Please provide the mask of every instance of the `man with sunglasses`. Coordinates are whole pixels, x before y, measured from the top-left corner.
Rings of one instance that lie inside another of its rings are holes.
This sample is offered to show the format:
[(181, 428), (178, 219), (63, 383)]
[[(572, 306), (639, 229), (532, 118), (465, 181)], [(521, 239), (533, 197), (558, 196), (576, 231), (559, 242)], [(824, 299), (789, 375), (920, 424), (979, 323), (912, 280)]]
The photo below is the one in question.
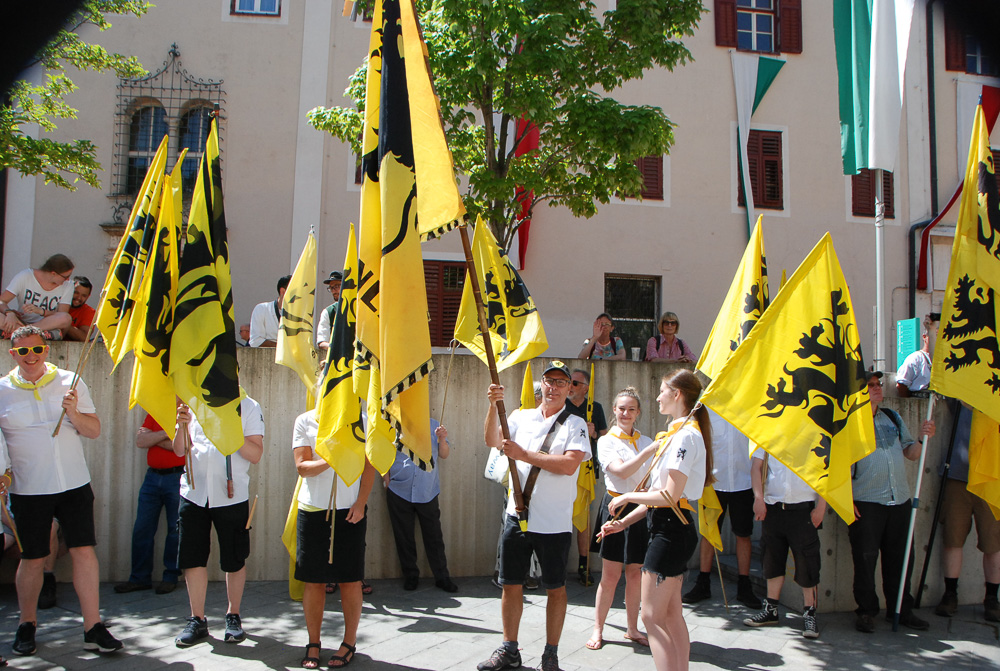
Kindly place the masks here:
[(592, 455), (585, 422), (570, 412), (566, 404), (572, 377), (569, 368), (560, 361), (551, 361), (542, 374), (542, 403), (535, 409), (514, 411), (508, 419), (510, 439), (504, 440), (500, 431), (497, 403), (503, 399), (503, 385), (490, 385), (488, 392), (490, 405), (485, 422), (485, 444), (500, 449), (514, 462), (528, 504), (526, 532), (520, 527), (513, 494), (509, 493), (506, 520), (501, 540), (499, 580), (504, 590), (501, 603), (504, 643), (485, 661), (478, 665), (479, 671), (499, 671), (522, 666), (517, 641), (523, 605), (523, 588), (532, 552), (537, 555), (541, 568), (541, 585), (547, 592), (546, 617), (546, 643), (539, 668), (543, 671), (558, 671), (558, 647), (566, 612), (566, 568), (573, 535), (573, 506), (576, 495), (577, 474), (581, 463)]
[[(913, 439), (899, 414), (890, 409), (879, 407), (883, 399), (882, 371), (869, 371), (867, 383), (875, 430), (875, 450), (852, 467), (852, 481), (855, 520), (848, 528), (854, 567), (854, 596), (858, 606), (856, 610), (856, 629), (863, 633), (875, 632), (874, 618), (880, 611), (874, 576), (880, 554), (887, 621), (892, 620), (897, 600), (911, 509), (910, 491), (906, 476), (904, 457), (912, 461), (919, 459), (921, 447), (919, 438), (935, 436), (934, 420), (923, 421), (917, 440)], [(927, 630), (930, 624), (913, 613), (913, 599), (908, 588), (914, 564), (911, 555), (899, 623), (912, 629)]]
[[(591, 458), (593, 479), (596, 484), (599, 471), (596, 458), (597, 450), (597, 439), (607, 434), (608, 428), (603, 407), (597, 400), (593, 404), (593, 410), (591, 420), (587, 421), (587, 399), (590, 381), (589, 373), (582, 369), (575, 369), (572, 373), (572, 378), (566, 406), (572, 413), (582, 418), (587, 424), (592, 455), (596, 455)], [(599, 547), (592, 548), (592, 535), (587, 528), (577, 531), (577, 544), (579, 557), (578, 574), (580, 583), (585, 586), (593, 585), (593, 579), (589, 571), (588, 553), (593, 552), (599, 552)]]
[[(17, 523), (23, 550), (16, 577), (20, 619), (13, 645), (14, 652), (20, 655), (35, 654), (36, 607), (43, 580), (43, 565), (50, 551), (50, 534), (53, 518), (59, 521), (73, 564), (73, 581), (84, 619), (84, 649), (109, 653), (122, 648), (122, 643), (113, 637), (101, 621), (99, 609), (99, 571), (93, 510), (94, 495), (80, 437), (95, 439), (101, 434), (101, 424), (86, 384), (80, 379), (73, 390), (73, 373), (47, 363), (48, 348), (40, 330), (33, 326), (23, 326), (12, 333), (10, 353), (18, 366), (0, 380), (0, 428), (7, 443), (11, 466), (11, 507)], [(52, 435), (63, 410), (65, 415), (57, 435)]]

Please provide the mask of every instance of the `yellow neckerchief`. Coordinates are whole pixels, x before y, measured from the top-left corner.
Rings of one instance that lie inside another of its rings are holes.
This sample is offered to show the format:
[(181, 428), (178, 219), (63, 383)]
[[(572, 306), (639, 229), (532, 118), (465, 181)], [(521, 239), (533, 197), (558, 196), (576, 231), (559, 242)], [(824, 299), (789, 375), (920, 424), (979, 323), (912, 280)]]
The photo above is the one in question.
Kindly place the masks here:
[(633, 428), (633, 433), (632, 437), (627, 434), (618, 426), (614, 426), (609, 432), (609, 434), (618, 438), (624, 442), (629, 443), (634, 451), (639, 452), (637, 444), (641, 434), (638, 430)]
[(657, 433), (655, 440), (661, 443), (654, 456), (654, 459), (658, 459), (666, 446), (670, 437), (679, 432), (682, 426), (690, 427), (701, 435), (700, 427), (696, 419), (692, 417), (685, 426), (684, 421), (684, 416), (671, 422), (667, 430)]
[(8, 375), (10, 382), (16, 387), (23, 389), (29, 389), (33, 391), (36, 400), (42, 401), (38, 389), (46, 385), (56, 378), (58, 368), (49, 362), (45, 362), (45, 373), (35, 382), (31, 382), (24, 380), (20, 375), (18, 366), (10, 371)]

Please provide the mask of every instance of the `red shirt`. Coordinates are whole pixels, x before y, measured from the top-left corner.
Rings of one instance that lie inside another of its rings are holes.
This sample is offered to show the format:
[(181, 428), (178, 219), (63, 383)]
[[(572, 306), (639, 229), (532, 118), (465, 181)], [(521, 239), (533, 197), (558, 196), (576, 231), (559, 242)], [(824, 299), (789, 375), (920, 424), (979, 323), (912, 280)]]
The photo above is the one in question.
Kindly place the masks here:
[[(170, 449), (163, 448), (158, 445), (154, 445), (147, 450), (147, 464), (150, 468), (161, 469), (167, 469), (185, 465), (185, 460), (183, 456), (178, 456)], [(163, 430), (161, 426), (152, 418), (149, 414), (141, 426), (155, 432)]]
[(77, 328), (86, 329), (90, 327), (96, 313), (94, 309), (87, 304), (83, 304), (78, 308), (70, 308), (69, 313), (72, 320), (72, 326)]

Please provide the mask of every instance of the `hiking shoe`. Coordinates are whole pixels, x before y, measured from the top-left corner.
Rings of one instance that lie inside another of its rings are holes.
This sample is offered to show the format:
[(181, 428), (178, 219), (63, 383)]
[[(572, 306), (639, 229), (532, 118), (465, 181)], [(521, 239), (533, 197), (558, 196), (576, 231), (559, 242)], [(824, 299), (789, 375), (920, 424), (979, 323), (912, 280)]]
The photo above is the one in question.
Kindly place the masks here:
[(158, 595), (163, 595), (171, 593), (176, 589), (177, 585), (177, 581), (163, 581), (158, 584), (155, 589), (155, 593)]
[[(929, 629), (929, 622), (928, 622), (917, 616), (912, 611), (901, 613), (899, 621), (901, 625), (915, 630), (924, 631)], [(892, 623), (894, 619), (894, 613), (887, 612), (886, 617), (887, 622)]]
[(1000, 622), (1000, 601), (995, 597), (987, 597), (983, 602), (985, 620), (989, 622)]
[(540, 671), (562, 671), (559, 667), (557, 654), (553, 653), (549, 654), (543, 653), (540, 666)]
[(35, 637), (36, 627), (35, 623), (29, 622), (19, 623), (12, 646), (13, 651), (18, 655), (27, 656), (32, 655), (36, 652)]
[(226, 625), (224, 636), (224, 641), (228, 643), (238, 643), (245, 640), (246, 635), (241, 625), (241, 619), (239, 614), (231, 613), (227, 613), (225, 617)]
[(537, 590), (539, 587), (539, 579), (535, 578), (529, 576), (525, 578), (524, 588), (528, 590)]
[(89, 630), (84, 633), (84, 649), (89, 651), (112, 652), (119, 650), (123, 647), (123, 643), (110, 634), (103, 622), (98, 622)]
[(858, 632), (865, 633), (874, 633), (875, 629), (874, 620), (870, 614), (864, 614), (860, 613), (856, 615), (855, 627)]
[(458, 585), (449, 578), (444, 579), (440, 579), (435, 581), (435, 586), (440, 589), (448, 593), (456, 593), (459, 589)]
[(578, 573), (580, 584), (586, 587), (592, 586), (594, 583), (591, 573), (584, 568), (581, 568)]
[[(690, 591), (682, 595), (682, 602), (685, 604), (694, 604), (711, 598), (711, 592), (710, 583), (699, 580), (695, 584)], [(758, 602), (757, 608), (761, 608)]]
[(125, 582), (114, 585), (114, 592), (118, 594), (123, 594), (151, 589), (153, 585), (146, 583)]
[(957, 594), (958, 593), (946, 590), (943, 594), (940, 602), (934, 611), (936, 615), (947, 617), (952, 617), (957, 611), (958, 604), (957, 601)]
[(515, 669), (521, 667), (521, 657), (519, 651), (509, 652), (505, 646), (501, 645), (497, 650), (495, 650), (489, 659), (477, 665), (478, 671), (501, 671), (504, 669)]
[(802, 635), (806, 638), (814, 639), (819, 637), (819, 632), (817, 624), (815, 607), (808, 607), (804, 609), (803, 616), (803, 631)]
[(46, 609), (50, 609), (56, 605), (57, 593), (56, 579), (54, 574), (46, 572), (43, 578), (43, 585), (39, 594), (37, 608), (41, 610)]
[(779, 620), (777, 608), (777, 602), (773, 603), (766, 599), (762, 599), (762, 609), (752, 616), (743, 620), (744, 625), (752, 627), (759, 627), (777, 624)]
[(203, 619), (193, 616), (187, 618), (187, 623), (180, 635), (175, 638), (175, 645), (178, 647), (187, 647), (195, 644), (199, 641), (208, 637), (209, 633), (207, 622), (207, 618)]
[(503, 587), (499, 580), (499, 572), (495, 570), (491, 581), (493, 585), (499, 589)]

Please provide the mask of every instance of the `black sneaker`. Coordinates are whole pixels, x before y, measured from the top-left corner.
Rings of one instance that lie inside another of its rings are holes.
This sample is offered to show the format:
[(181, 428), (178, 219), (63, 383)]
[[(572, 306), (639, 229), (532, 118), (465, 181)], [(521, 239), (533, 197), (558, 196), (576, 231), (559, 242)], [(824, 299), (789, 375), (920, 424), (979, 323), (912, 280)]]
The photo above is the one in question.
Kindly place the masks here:
[(43, 585), (39, 594), (37, 608), (41, 610), (49, 609), (55, 606), (57, 601), (57, 592), (56, 579), (54, 573), (44, 572)]
[(501, 645), (491, 656), (488, 660), (480, 663), (477, 666), (478, 671), (501, 671), (504, 669), (515, 669), (521, 667), (521, 657), (519, 651), (509, 652), (505, 646)]
[(984, 617), (987, 622), (1000, 622), (1000, 601), (995, 597), (986, 597), (983, 604), (984, 610)]
[(27, 656), (35, 654), (36, 650), (35, 640), (36, 624), (31, 622), (24, 622), (19, 624), (12, 647), (13, 651), (18, 655)]
[(444, 579), (436, 580), (435, 582), (435, 586), (444, 591), (450, 593), (456, 593), (459, 589), (458, 585), (449, 578)]
[(530, 576), (525, 577), (524, 588), (528, 590), (537, 590), (539, 587), (539, 580)]
[(241, 619), (239, 614), (227, 613), (225, 617), (226, 625), (224, 636), (224, 641), (228, 643), (238, 643), (245, 640), (246, 635), (241, 625)]
[(187, 647), (195, 644), (199, 641), (208, 637), (209, 633), (207, 622), (207, 618), (203, 619), (192, 616), (187, 619), (187, 623), (180, 635), (175, 638), (175, 645), (178, 647)]
[(84, 639), (84, 649), (89, 651), (112, 652), (119, 650), (123, 647), (123, 643), (110, 634), (103, 622), (97, 622), (90, 630), (85, 632)]
[(543, 653), (540, 666), (540, 671), (562, 671), (559, 667), (557, 654), (553, 653), (549, 654), (547, 653)]
[(808, 607), (804, 609), (803, 616), (803, 631), (802, 635), (806, 638), (814, 639), (819, 637), (819, 632), (816, 617), (816, 607)]
[(772, 603), (766, 598), (762, 600), (762, 608), (759, 612), (752, 616), (743, 620), (744, 625), (752, 627), (758, 627), (778, 624), (779, 620), (777, 608), (777, 602)]
[(856, 617), (855, 627), (858, 632), (865, 633), (874, 633), (875, 629), (874, 619), (870, 614), (858, 613)]
[(152, 585), (148, 583), (125, 582), (117, 584), (113, 588), (115, 593), (120, 594), (124, 594), (151, 589)]
[(754, 610), (758, 610), (762, 607), (761, 599), (754, 594), (752, 586), (748, 578), (741, 577), (738, 583), (737, 597), (737, 601), (749, 608)]
[[(900, 616), (900, 624), (911, 629), (921, 631), (925, 631), (929, 629), (929, 622), (917, 616), (911, 611), (907, 612), (903, 612)], [(895, 614), (887, 611), (885, 621), (891, 624), (894, 620)]]
[(702, 601), (711, 598), (711, 592), (710, 583), (699, 580), (695, 584), (690, 591), (682, 595), (682, 603), (689, 604), (694, 604)]
[(581, 567), (578, 572), (579, 581), (582, 586), (588, 587), (593, 585), (594, 581), (591, 573), (585, 569), (586, 568)]

